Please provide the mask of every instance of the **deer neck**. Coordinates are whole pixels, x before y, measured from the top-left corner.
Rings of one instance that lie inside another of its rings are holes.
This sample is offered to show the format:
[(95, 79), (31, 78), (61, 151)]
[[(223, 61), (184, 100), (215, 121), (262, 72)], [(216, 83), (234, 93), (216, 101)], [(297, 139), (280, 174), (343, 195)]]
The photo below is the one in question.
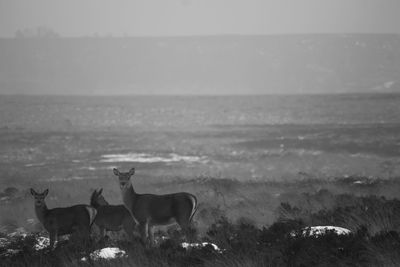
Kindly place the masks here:
[(131, 208), (134, 204), (136, 201), (137, 195), (133, 187), (132, 183), (129, 184), (129, 185), (125, 187), (122, 191), (123, 199), (124, 204), (129, 208)]
[(35, 212), (37, 217), (42, 224), (44, 223), (44, 219), (46, 214), (48, 210), (47, 205), (44, 203), (40, 205), (35, 205)]
[(101, 208), (99, 207), (104, 206), (97, 201), (93, 201), (93, 199), (90, 203), (90, 205), (96, 209)]

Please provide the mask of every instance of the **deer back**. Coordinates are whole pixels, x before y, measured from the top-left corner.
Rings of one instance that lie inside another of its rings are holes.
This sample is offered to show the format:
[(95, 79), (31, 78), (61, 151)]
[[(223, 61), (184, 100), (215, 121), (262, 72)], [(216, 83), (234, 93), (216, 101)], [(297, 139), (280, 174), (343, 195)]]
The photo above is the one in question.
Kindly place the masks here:
[(136, 201), (132, 208), (132, 211), (135, 217), (139, 222), (143, 222), (150, 221), (156, 224), (162, 224), (169, 223), (172, 219), (176, 219), (179, 217), (185, 217), (190, 218), (195, 205), (192, 199), (191, 194), (183, 192), (179, 192), (181, 193), (177, 193), (162, 195), (146, 194), (142, 194), (137, 196)]
[(134, 222), (129, 212), (125, 207), (124, 205), (108, 205), (106, 206), (99, 206), (97, 209), (97, 215), (95, 221), (96, 225), (104, 227), (109, 230), (119, 230), (124, 222), (127, 220), (131, 220), (134, 225)]
[(96, 215), (97, 211), (93, 208), (87, 205), (73, 205), (75, 206), (58, 208), (49, 209), (45, 214), (43, 223), (46, 230), (51, 231), (57, 231), (59, 235), (69, 234), (77, 230), (90, 230), (90, 227)]

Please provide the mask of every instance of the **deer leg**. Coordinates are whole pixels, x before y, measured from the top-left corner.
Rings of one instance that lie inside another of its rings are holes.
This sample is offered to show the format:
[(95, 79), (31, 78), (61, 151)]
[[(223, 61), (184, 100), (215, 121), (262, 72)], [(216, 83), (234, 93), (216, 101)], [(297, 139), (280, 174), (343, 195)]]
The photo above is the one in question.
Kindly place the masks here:
[(135, 238), (135, 236), (133, 232), (133, 229), (127, 229), (125, 230), (127, 234), (129, 239), (130, 239), (131, 242), (133, 242)]
[(104, 238), (106, 234), (105, 228), (102, 226), (99, 227), (99, 228), (101, 239), (105, 239)]
[(57, 231), (53, 231), (55, 232), (49, 232), (50, 244), (50, 248), (51, 250), (55, 249), (55, 247), (58, 237)]
[(148, 224), (146, 221), (145, 223), (141, 223), (140, 226), (140, 232), (143, 244), (146, 246), (147, 246), (148, 236), (147, 237), (148, 233)]
[(150, 245), (153, 246), (154, 246), (155, 242), (154, 241), (154, 227), (151, 225), (149, 225), (148, 228), (148, 234), (150, 241)]
[(128, 236), (128, 237), (131, 241), (132, 243), (134, 240), (134, 226), (131, 222), (131, 220), (127, 221), (124, 221), (123, 226), (123, 228), (125, 232)]
[(58, 243), (59, 235), (58, 237), (58, 232), (56, 232), (54, 238), (55, 238), (54, 243), (55, 247), (54, 247), (55, 249)]
[(76, 244), (84, 247), (82, 248), (88, 248), (90, 243), (90, 228), (89, 224), (81, 223), (74, 225), (74, 226), (71, 232), (74, 236), (74, 240), (78, 243)]
[(53, 249), (54, 245), (54, 234), (52, 233), (51, 232), (49, 236), (50, 240), (50, 245), (49, 246), (51, 250)]
[(90, 225), (85, 225), (84, 230), (84, 238), (86, 243), (86, 247), (88, 247), (90, 245), (91, 241), (91, 229)]
[(192, 231), (195, 229), (191, 227), (192, 225), (189, 219), (190, 218), (183, 217), (185, 218), (177, 218), (177, 222), (179, 225), (181, 229), (185, 239), (189, 241), (194, 241), (192, 240), (196, 239), (196, 231)]

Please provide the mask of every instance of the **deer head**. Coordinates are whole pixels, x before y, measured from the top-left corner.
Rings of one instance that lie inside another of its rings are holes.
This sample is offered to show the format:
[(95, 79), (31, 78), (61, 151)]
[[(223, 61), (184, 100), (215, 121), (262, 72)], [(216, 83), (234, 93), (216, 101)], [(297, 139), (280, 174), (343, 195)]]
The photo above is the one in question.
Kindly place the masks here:
[(90, 201), (91, 206), (95, 207), (95, 208), (99, 206), (109, 205), (109, 204), (102, 195), (103, 188), (102, 190), (102, 187), (99, 191), (95, 190), (92, 194)]
[(121, 190), (124, 190), (128, 188), (131, 184), (130, 180), (131, 176), (133, 176), (135, 172), (135, 168), (131, 168), (129, 172), (121, 172), (117, 169), (115, 168), (114, 167), (113, 172), (119, 179), (119, 183)]
[(35, 200), (35, 206), (41, 206), (45, 204), (45, 201), (44, 201), (47, 195), (48, 195), (49, 189), (47, 189), (42, 193), (38, 193), (33, 189), (31, 187), (30, 191)]

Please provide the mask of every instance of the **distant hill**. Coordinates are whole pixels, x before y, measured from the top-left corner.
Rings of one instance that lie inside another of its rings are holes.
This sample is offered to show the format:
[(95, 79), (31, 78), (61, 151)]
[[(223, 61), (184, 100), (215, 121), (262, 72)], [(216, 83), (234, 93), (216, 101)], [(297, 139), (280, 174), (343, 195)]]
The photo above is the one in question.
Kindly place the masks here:
[(0, 39), (0, 93), (67, 94), (124, 94), (128, 93), (145, 94), (233, 94), (296, 93), (385, 92), (400, 92), (400, 35), (372, 34), (352, 35), (299, 35), (265, 36), (213, 36), (191, 37), (138, 37), (116, 38), (44, 38)]

